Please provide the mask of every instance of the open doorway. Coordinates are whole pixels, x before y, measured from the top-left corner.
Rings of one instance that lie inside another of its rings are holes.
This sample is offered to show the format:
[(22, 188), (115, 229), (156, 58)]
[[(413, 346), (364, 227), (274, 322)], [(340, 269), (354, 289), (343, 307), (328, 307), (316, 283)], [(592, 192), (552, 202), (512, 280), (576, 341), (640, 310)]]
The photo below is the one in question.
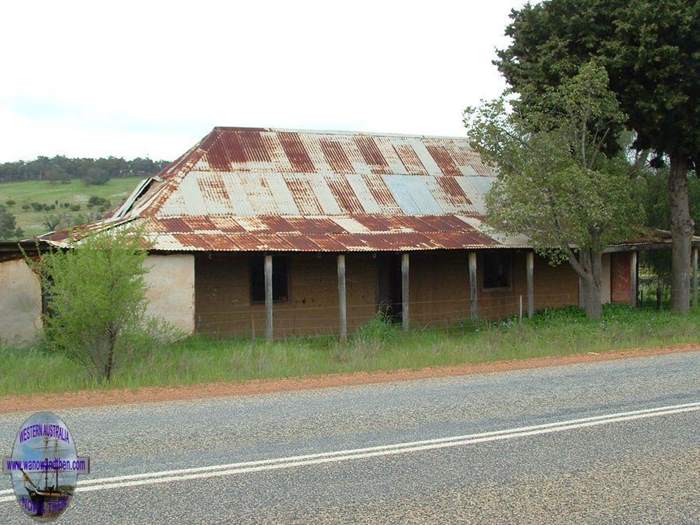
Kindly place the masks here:
[(401, 258), (400, 254), (377, 254), (378, 281), (377, 294), (377, 303), (378, 311), (392, 322), (397, 323), (402, 322), (402, 289), (401, 266)]

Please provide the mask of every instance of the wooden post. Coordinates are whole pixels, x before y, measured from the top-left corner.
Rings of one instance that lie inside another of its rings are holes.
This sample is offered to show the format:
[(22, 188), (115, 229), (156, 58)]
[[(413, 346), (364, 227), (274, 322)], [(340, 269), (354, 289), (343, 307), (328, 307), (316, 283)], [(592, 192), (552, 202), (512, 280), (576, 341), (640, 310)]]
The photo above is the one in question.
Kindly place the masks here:
[(528, 318), (532, 318), (534, 314), (534, 251), (528, 251), (526, 255), (526, 266), (527, 288), (527, 310)]
[(264, 274), (265, 296), (266, 324), (266, 337), (267, 341), (272, 341), (274, 336), (273, 327), (273, 299), (272, 276), (273, 268), (271, 255), (266, 255), (264, 261)]
[(478, 300), (477, 291), (478, 287), (477, 278), (477, 252), (469, 252), (468, 257), (469, 276), (470, 298), (470, 318), (473, 320), (477, 320), (479, 316), (478, 311)]
[(521, 324), (523, 317), (523, 299), (522, 295), (519, 295), (519, 321)]
[(402, 284), (402, 327), (404, 331), (409, 330), (410, 323), (409, 306), (409, 254), (403, 252), (401, 262)]
[(630, 304), (633, 308), (637, 306), (637, 265), (638, 255), (636, 251), (632, 251), (630, 255)]
[(339, 302), (339, 323), (340, 321), (339, 334), (340, 340), (344, 343), (347, 339), (347, 307), (346, 284), (346, 274), (345, 255), (340, 253), (337, 257), (338, 296)]
[(693, 246), (692, 253), (692, 296), (693, 306), (696, 307), (698, 306), (698, 248)]

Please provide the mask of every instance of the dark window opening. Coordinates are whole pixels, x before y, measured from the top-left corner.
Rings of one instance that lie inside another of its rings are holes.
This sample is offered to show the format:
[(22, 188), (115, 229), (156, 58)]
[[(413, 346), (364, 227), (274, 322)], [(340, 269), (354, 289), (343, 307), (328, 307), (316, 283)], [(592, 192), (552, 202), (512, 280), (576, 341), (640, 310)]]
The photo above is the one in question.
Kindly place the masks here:
[(488, 252), (483, 255), (483, 289), (505, 288), (509, 288), (511, 284), (511, 256), (510, 252), (502, 251)]
[[(273, 302), (286, 302), (288, 299), (288, 287), (287, 262), (285, 258), (281, 257), (273, 257), (272, 264), (273, 269), (272, 274)], [(265, 303), (265, 297), (264, 256), (256, 256), (251, 258), (250, 278), (251, 298), (251, 303)]]
[(378, 311), (383, 317), (392, 322), (397, 323), (402, 321), (402, 285), (401, 262), (401, 256), (397, 254), (377, 254), (378, 281), (377, 296), (378, 307)]

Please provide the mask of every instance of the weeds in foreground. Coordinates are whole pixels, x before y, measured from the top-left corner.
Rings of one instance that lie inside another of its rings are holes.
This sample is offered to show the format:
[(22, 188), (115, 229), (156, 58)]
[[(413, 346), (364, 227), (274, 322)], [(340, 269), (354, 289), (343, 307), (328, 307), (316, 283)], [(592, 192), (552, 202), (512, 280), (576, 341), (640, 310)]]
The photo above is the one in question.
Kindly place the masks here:
[(29, 349), (0, 348), (0, 359), (3, 363), (0, 379), (0, 395), (102, 388), (135, 388), (143, 386), (188, 384), (222, 381), (243, 381), (253, 379), (297, 377), (323, 374), (431, 367), (591, 352), (602, 352), (625, 348), (659, 346), (683, 343), (700, 343), (700, 310), (693, 310), (688, 316), (678, 316), (667, 311), (619, 306), (607, 306), (602, 321), (590, 321), (576, 307), (542, 311), (533, 318), (520, 323), (515, 319), (493, 322), (466, 322), (440, 329), (418, 329), (405, 333), (400, 327), (381, 318), (375, 318), (353, 333), (347, 343), (340, 343), (332, 336), (291, 338), (271, 344), (247, 339), (211, 339), (199, 336), (153, 346), (131, 354), (122, 363), (109, 384), (100, 383), (91, 378), (83, 369), (58, 352), (50, 352), (39, 345)]

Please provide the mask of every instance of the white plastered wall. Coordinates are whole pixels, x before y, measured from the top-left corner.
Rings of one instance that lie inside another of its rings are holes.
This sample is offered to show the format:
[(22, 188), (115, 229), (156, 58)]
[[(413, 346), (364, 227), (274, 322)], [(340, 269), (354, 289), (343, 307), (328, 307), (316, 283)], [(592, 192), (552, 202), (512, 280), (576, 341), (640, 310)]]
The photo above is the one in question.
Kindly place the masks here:
[(146, 296), (148, 301), (146, 316), (162, 319), (188, 335), (194, 333), (194, 256), (187, 254), (177, 254), (175, 255), (149, 255), (146, 260), (145, 266), (148, 271), (145, 277), (147, 288)]
[(42, 301), (40, 280), (23, 259), (0, 262), (0, 344), (15, 346), (23, 346), (31, 344), (38, 338), (42, 329)]

